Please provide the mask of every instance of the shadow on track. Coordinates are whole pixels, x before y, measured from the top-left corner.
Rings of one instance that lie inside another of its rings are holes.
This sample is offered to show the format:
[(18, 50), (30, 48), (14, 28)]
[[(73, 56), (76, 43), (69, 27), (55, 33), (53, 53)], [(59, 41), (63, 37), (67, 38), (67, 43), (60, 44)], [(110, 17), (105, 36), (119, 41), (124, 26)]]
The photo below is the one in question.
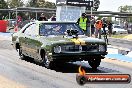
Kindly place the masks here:
[[(52, 70), (53, 70), (57, 72), (68, 73), (79, 73), (78, 69), (80, 65), (81, 67), (82, 65), (82, 67), (86, 72), (87, 73), (121, 73), (118, 71), (103, 67), (98, 67), (98, 69), (96, 70), (92, 69), (88, 64), (89, 63), (79, 62), (70, 62), (68, 63), (64, 63), (60, 65), (58, 65), (53, 69), (49, 69)], [(26, 59), (25, 61), (38, 65), (40, 65), (32, 59)]]
[(92, 69), (88, 64), (88, 63), (79, 62), (76, 62), (72, 63), (64, 63), (63, 65), (59, 66), (53, 70), (57, 71), (55, 72), (69, 73), (79, 73), (78, 69), (81, 65), (82, 67), (85, 71), (87, 73), (116, 73), (114, 72), (119, 73), (119, 71), (113, 70), (108, 68), (102, 67), (98, 67), (98, 69), (96, 70)]

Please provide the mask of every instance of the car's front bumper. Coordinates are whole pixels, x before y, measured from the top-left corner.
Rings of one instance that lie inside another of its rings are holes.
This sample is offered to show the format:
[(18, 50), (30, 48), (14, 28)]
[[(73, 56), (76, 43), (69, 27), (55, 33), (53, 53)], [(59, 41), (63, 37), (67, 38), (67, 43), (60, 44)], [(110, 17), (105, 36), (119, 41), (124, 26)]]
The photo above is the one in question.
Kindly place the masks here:
[(56, 59), (60, 60), (58, 59), (63, 60), (75, 60), (75, 61), (79, 60), (83, 60), (94, 59), (92, 58), (97, 59), (104, 59), (104, 56), (107, 55), (107, 52), (98, 52), (94, 53), (64, 53), (54, 54), (50, 56), (54, 59)]

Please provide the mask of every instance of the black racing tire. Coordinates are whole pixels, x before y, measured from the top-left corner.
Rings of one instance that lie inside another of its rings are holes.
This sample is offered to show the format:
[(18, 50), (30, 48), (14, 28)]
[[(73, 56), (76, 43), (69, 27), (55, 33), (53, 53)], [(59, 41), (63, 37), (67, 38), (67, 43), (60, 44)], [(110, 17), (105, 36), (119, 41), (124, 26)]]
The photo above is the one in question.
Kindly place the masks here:
[(101, 59), (92, 59), (88, 60), (89, 65), (93, 68), (92, 69), (96, 70), (99, 65), (100, 65), (101, 61)]
[(42, 64), (42, 66), (44, 66), (49, 69), (54, 69), (56, 66), (56, 62), (54, 61), (50, 61), (47, 55), (43, 54), (42, 61), (43, 59)]
[(22, 49), (20, 48), (18, 49), (19, 53), (20, 59), (25, 60), (27, 57), (22, 53)]

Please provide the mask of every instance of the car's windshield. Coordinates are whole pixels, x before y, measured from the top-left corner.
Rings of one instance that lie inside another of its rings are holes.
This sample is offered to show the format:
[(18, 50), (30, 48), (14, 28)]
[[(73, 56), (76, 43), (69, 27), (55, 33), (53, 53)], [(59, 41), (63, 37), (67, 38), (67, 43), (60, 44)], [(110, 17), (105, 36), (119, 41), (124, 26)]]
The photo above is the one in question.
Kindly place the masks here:
[(65, 35), (66, 34), (66, 30), (78, 30), (78, 35), (83, 35), (83, 32), (76, 23), (44, 23), (40, 24), (40, 35), (46, 35), (44, 36), (51, 35)]

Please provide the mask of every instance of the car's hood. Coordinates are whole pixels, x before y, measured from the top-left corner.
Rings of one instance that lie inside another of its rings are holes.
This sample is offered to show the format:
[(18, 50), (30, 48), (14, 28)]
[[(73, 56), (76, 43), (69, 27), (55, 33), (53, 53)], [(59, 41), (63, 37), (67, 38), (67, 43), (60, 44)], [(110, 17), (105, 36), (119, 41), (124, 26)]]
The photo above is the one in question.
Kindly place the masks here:
[(73, 43), (77, 45), (81, 45), (92, 44), (90, 43), (94, 44), (93, 43), (99, 44), (103, 44), (106, 42), (104, 40), (96, 38), (93, 38), (85, 36), (78, 36), (78, 38), (76, 38), (65, 36), (50, 36), (46, 37), (42, 37), (44, 42), (52, 43), (53, 44), (57, 43), (58, 44), (64, 44)]

